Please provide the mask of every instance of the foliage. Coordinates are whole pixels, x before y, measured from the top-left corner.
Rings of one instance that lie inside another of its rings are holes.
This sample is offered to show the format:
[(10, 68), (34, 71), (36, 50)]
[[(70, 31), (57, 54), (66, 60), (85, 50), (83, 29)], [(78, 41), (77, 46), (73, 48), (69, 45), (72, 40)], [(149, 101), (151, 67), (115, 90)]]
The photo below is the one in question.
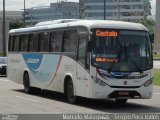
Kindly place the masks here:
[(154, 69), (154, 82), (153, 80), (154, 84), (155, 85), (160, 86), (160, 69)]
[(160, 60), (160, 54), (158, 53), (153, 53), (153, 59), (156, 60)]
[(3, 56), (3, 52), (0, 52), (0, 56)]
[[(0, 52), (0, 57), (5, 55), (4, 54), (3, 52)], [(6, 56), (6, 53), (5, 54)]]
[(10, 21), (9, 25), (10, 29), (15, 29), (24, 27), (24, 23), (22, 21), (16, 20), (12, 20), (14, 21)]
[(155, 21), (152, 19), (147, 19), (140, 21), (140, 23), (147, 27), (149, 30), (150, 34), (154, 34), (155, 26)]

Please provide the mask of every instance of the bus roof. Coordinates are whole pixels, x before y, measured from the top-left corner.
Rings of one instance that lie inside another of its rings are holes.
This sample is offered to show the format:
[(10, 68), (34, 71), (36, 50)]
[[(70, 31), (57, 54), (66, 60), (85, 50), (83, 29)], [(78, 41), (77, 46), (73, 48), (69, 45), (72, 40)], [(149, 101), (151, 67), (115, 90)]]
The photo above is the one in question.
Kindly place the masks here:
[(32, 27), (16, 29), (10, 30), (10, 34), (33, 31), (43, 30), (59, 28), (65, 28), (70, 27), (83, 26), (89, 28), (87, 29), (98, 28), (103, 28), (120, 29), (136, 30), (140, 30), (147, 31), (149, 30), (143, 25), (138, 23), (125, 22), (119, 21), (103, 20), (88, 20), (72, 19), (63, 19), (61, 20), (41, 22), (36, 25), (37, 26)]

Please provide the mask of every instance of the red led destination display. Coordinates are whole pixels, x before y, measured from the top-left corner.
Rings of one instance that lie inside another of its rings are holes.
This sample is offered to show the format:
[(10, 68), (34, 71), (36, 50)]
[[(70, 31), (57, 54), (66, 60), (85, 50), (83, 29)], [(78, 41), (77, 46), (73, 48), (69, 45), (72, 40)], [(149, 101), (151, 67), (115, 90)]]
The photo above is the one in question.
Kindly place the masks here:
[(96, 30), (96, 36), (103, 37), (117, 37), (118, 36), (118, 32), (113, 30), (111, 31), (108, 30), (104, 31), (100, 30)]

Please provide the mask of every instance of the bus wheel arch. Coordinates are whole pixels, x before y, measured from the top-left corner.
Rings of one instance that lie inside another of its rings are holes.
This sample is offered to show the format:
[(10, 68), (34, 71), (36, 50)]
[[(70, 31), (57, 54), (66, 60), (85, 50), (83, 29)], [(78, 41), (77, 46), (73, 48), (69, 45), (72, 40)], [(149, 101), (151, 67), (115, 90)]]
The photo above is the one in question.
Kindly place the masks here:
[(64, 93), (67, 98), (69, 103), (73, 104), (76, 103), (77, 99), (76, 95), (75, 94), (75, 87), (71, 76), (69, 75), (67, 75), (64, 80)]

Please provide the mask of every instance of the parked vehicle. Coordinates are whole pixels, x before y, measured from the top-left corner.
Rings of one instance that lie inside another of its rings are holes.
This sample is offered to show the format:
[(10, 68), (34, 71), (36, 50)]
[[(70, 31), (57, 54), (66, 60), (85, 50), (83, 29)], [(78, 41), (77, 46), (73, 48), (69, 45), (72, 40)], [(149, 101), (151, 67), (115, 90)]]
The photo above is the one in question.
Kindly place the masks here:
[(0, 75), (6, 75), (7, 61), (7, 57), (0, 57)]

